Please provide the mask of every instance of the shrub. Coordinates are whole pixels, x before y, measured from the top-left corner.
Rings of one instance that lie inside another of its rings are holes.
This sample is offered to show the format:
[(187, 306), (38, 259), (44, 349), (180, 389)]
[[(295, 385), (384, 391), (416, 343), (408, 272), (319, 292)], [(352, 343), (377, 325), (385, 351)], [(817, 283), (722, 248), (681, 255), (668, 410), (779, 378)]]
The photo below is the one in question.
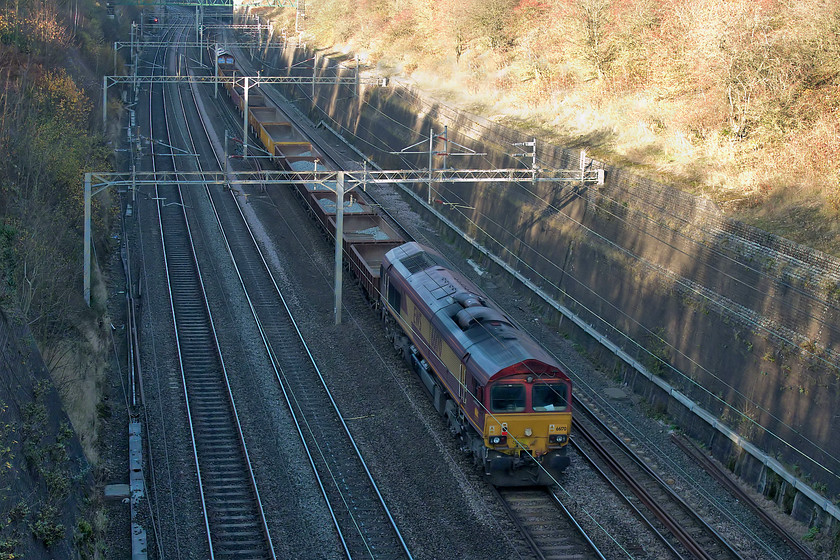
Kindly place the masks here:
[(30, 525), (32, 532), (34, 538), (43, 542), (46, 547), (50, 547), (54, 544), (64, 539), (65, 535), (65, 529), (63, 524), (57, 522), (58, 513), (55, 507), (47, 505), (38, 513), (36, 521)]

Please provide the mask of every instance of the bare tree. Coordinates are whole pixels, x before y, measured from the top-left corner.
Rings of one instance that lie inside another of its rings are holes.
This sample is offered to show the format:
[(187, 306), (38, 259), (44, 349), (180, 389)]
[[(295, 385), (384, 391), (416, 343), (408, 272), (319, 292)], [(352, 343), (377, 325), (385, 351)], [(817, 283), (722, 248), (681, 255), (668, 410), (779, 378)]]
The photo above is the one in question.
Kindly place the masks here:
[(579, 42), (584, 59), (590, 64), (598, 79), (603, 79), (609, 70), (611, 63), (615, 60), (616, 52), (615, 44), (610, 40), (608, 31), (610, 24), (609, 12), (614, 0), (576, 0), (575, 5), (578, 20), (582, 32), (582, 36)]

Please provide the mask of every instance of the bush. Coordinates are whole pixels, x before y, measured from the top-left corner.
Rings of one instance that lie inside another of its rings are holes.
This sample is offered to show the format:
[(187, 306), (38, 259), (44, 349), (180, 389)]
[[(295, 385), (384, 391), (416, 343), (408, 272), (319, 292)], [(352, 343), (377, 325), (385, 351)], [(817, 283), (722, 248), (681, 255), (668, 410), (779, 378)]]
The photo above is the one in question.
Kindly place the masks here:
[(65, 529), (63, 524), (57, 522), (58, 513), (55, 507), (47, 505), (38, 513), (36, 521), (30, 525), (32, 532), (34, 538), (41, 541), (46, 547), (50, 547), (54, 544), (64, 539), (65, 535)]

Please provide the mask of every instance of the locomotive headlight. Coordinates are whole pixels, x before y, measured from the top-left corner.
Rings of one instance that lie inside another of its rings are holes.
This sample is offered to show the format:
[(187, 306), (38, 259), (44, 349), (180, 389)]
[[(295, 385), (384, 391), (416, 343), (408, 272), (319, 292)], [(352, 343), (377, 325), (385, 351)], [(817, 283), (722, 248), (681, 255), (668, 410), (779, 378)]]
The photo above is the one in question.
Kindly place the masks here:
[(505, 436), (500, 436), (497, 435), (493, 436), (489, 436), (488, 440), (491, 445), (498, 445), (505, 444), (506, 442), (507, 437)]
[(552, 434), (550, 435), (549, 436), (549, 443), (561, 444), (566, 442), (568, 437), (564, 434)]

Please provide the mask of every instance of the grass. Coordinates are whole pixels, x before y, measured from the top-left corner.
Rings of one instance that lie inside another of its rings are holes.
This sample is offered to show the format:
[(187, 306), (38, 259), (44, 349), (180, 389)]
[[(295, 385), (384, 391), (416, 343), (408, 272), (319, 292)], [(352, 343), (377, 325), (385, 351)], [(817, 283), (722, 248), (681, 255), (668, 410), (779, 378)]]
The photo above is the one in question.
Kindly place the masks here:
[(814, 190), (789, 187), (777, 189), (762, 201), (744, 208), (738, 213), (738, 217), (751, 225), (836, 256), (840, 256), (840, 216), (824, 199), (823, 194)]

